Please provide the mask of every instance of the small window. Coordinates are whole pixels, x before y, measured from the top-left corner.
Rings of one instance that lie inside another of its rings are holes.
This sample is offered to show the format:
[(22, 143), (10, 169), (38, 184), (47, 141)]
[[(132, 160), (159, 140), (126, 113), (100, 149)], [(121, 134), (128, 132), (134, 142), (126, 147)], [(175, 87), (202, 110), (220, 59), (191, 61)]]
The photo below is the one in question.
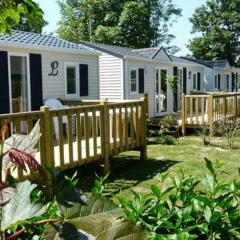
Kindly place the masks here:
[(136, 69), (132, 69), (130, 72), (130, 89), (131, 93), (137, 93), (138, 86), (137, 81), (137, 71)]
[(196, 90), (197, 90), (197, 74), (195, 73), (193, 73), (193, 89)]
[(78, 93), (78, 85), (77, 70), (77, 66), (69, 64), (70, 65), (65, 65), (65, 71), (66, 89), (66, 95), (69, 96), (76, 96)]

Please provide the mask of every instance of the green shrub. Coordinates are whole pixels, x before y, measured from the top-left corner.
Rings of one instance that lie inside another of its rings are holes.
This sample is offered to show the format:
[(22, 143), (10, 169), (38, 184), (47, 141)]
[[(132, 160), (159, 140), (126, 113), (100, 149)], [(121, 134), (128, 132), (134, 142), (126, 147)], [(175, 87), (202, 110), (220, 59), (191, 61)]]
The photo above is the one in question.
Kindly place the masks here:
[(162, 135), (158, 137), (155, 138), (157, 139), (155, 139), (158, 144), (167, 145), (175, 145), (176, 141), (176, 140), (173, 136), (169, 135), (160, 134)]
[[(180, 176), (170, 177), (168, 173), (159, 175), (159, 185), (153, 185), (149, 194), (143, 195), (133, 192), (133, 199), (129, 200), (119, 197), (118, 200), (124, 212), (123, 218), (135, 223), (140, 224), (149, 232), (149, 239), (185, 239), (240, 239), (240, 182), (236, 181), (229, 183), (219, 180), (219, 175), (225, 172), (221, 170), (222, 165), (210, 161), (205, 159), (208, 172), (201, 181), (192, 176), (185, 176), (182, 171)], [(163, 183), (170, 179), (171, 183), (169, 187), (164, 188)], [(205, 189), (201, 192), (199, 189)], [(201, 187), (198, 186), (201, 182)]]

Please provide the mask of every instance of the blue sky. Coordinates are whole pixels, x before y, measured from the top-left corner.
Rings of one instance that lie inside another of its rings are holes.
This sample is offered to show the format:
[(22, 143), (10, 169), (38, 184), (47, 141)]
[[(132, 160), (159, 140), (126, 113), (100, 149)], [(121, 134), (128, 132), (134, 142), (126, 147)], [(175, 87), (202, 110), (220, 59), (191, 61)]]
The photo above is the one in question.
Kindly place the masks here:
[[(191, 17), (194, 11), (194, 9), (200, 6), (206, 2), (206, 0), (174, 0), (175, 4), (181, 8), (182, 8), (182, 17), (178, 18), (177, 22), (172, 25), (174, 26), (170, 27), (170, 32), (174, 34), (177, 38), (172, 43), (181, 48), (181, 51), (176, 55), (184, 55), (188, 53), (188, 49), (187, 49), (186, 45), (188, 42), (193, 36), (191, 33), (191, 25), (189, 21), (189, 17)], [(45, 14), (45, 17), (49, 24), (44, 28), (44, 32), (48, 33), (53, 32), (57, 29), (57, 23), (60, 18), (60, 14), (59, 11), (58, 6), (55, 0), (37, 0), (38, 3), (39, 1), (40, 7), (44, 10)]]

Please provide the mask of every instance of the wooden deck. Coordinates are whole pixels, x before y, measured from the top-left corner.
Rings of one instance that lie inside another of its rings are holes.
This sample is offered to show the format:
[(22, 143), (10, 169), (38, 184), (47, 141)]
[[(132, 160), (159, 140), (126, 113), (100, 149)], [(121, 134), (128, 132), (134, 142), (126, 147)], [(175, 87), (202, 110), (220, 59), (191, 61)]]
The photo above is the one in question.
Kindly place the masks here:
[(181, 124), (183, 135), (187, 128), (199, 128), (208, 127), (212, 132), (213, 128), (213, 124), (218, 121), (221, 121), (225, 119), (240, 116), (240, 93), (212, 93), (208, 95), (182, 95), (182, 115), (179, 121), (180, 126)]
[[(14, 133), (20, 133), (24, 132), (26, 134), (30, 132), (35, 122), (40, 119), (41, 131), (42, 135), (39, 144), (39, 150), (36, 157), (45, 170), (49, 168), (56, 170), (63, 170), (79, 166), (90, 162), (99, 160), (103, 163), (105, 172), (110, 171), (110, 159), (113, 155), (130, 150), (138, 150), (141, 154), (141, 159), (146, 159), (146, 99), (142, 98), (141, 100), (135, 101), (108, 102), (106, 101), (89, 101), (89, 105), (86, 101), (80, 106), (75, 102), (76, 106), (57, 110), (52, 110), (47, 107), (42, 107), (40, 111), (22, 113), (6, 114), (0, 115), (0, 124), (7, 121), (12, 127)], [(18, 167), (13, 176), (20, 180), (36, 176), (29, 171), (26, 174)], [(45, 180), (48, 184), (52, 181), (51, 176), (46, 172)]]

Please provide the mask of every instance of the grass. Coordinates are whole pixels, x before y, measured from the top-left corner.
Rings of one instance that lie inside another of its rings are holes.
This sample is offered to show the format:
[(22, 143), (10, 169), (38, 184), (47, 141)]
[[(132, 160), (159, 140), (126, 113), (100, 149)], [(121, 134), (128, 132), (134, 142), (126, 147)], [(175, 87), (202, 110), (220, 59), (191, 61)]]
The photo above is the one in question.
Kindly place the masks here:
[[(112, 171), (108, 179), (106, 186), (106, 190), (109, 194), (129, 197), (131, 189), (143, 193), (148, 192), (152, 184), (158, 183), (157, 177), (159, 173), (169, 171), (173, 175), (177, 174), (179, 169), (184, 169), (186, 174), (195, 175), (201, 177), (207, 172), (204, 162), (205, 157), (213, 161), (217, 160), (224, 163), (224, 170), (230, 174), (228, 175), (223, 175), (224, 179), (229, 181), (233, 179), (239, 178), (238, 172), (238, 168), (240, 168), (240, 162), (239, 158), (240, 154), (240, 149), (230, 150), (229, 149), (220, 147), (225, 144), (224, 139), (220, 138), (215, 139), (214, 146), (203, 146), (201, 137), (195, 136), (188, 136), (180, 139), (179, 144), (170, 146), (166, 145), (148, 145), (148, 160), (144, 161), (139, 161), (139, 152), (126, 152), (114, 158), (112, 162)], [(86, 166), (81, 168), (78, 172), (80, 179), (80, 185), (83, 191), (90, 191), (95, 179), (94, 172), (102, 172), (96, 165), (93, 171), (93, 166)]]

